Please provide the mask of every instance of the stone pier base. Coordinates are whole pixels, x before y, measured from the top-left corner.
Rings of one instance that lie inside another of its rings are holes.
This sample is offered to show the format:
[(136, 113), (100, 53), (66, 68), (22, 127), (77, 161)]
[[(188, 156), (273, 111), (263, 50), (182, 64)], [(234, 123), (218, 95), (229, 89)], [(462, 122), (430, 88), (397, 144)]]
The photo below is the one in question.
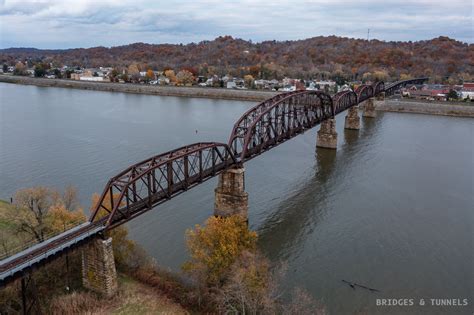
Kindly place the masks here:
[(376, 96), (375, 107), (381, 106), (385, 105), (385, 92), (382, 92)]
[(337, 149), (337, 139), (336, 124), (336, 120), (334, 118), (323, 121), (321, 124), (321, 127), (317, 134), (317, 141), (316, 146), (318, 147), (332, 149)]
[(350, 108), (349, 108), (347, 116), (345, 118), (345, 124), (344, 128), (346, 129), (355, 130), (359, 130), (360, 128), (360, 120), (359, 113), (358, 114), (359, 107), (358, 106), (354, 106)]
[(215, 190), (215, 200), (214, 215), (225, 217), (233, 215), (240, 215), (244, 220), (248, 221), (248, 194), (245, 190), (245, 185), (244, 176), (245, 170), (243, 167), (239, 167), (225, 171), (219, 175), (217, 188)]
[(372, 118), (376, 117), (376, 114), (374, 102), (374, 97), (370, 98), (365, 102), (363, 113), (363, 116)]
[(82, 253), (82, 272), (83, 286), (86, 288), (104, 295), (108, 297), (113, 296), (116, 292), (118, 287), (117, 282), (117, 277), (112, 246), (112, 237), (105, 240), (97, 238), (84, 245)]

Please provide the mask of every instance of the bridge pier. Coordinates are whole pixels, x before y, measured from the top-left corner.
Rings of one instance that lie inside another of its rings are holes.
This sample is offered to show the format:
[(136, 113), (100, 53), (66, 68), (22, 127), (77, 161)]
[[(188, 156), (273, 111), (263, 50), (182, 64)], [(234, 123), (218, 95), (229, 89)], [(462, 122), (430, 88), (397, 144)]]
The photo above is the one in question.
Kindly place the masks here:
[(113, 296), (116, 292), (118, 288), (116, 271), (112, 246), (112, 237), (105, 240), (97, 238), (84, 245), (82, 252), (82, 274), (83, 286), (86, 288), (109, 297)]
[(223, 172), (219, 175), (217, 188), (215, 190), (215, 194), (214, 215), (217, 216), (225, 217), (233, 215), (240, 215), (244, 220), (248, 221), (248, 194), (245, 190), (245, 182), (244, 178), (245, 170), (242, 166), (236, 168), (230, 169)]
[(359, 107), (358, 106), (354, 106), (350, 108), (349, 108), (347, 116), (345, 118), (345, 124), (344, 128), (346, 129), (355, 130), (359, 130), (360, 128), (360, 120), (359, 113), (358, 114)]
[(374, 98), (372, 97), (365, 102), (363, 113), (363, 116), (366, 117), (372, 118), (376, 117), (375, 105), (374, 104)]
[(325, 120), (321, 124), (321, 125), (320, 129), (317, 134), (317, 139), (316, 146), (321, 148), (336, 149), (337, 149), (337, 139), (336, 124), (336, 120), (333, 118)]
[(376, 96), (376, 100), (375, 105), (377, 106), (385, 104), (385, 92), (381, 92)]

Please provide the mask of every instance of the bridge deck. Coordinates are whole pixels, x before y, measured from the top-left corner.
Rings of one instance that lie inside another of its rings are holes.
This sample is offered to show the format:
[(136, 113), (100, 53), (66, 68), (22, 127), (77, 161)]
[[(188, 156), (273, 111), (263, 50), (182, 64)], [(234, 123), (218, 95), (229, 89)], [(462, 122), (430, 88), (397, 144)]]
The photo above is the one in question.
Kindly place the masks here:
[(24, 250), (1, 261), (0, 262), (0, 285), (7, 279), (14, 276), (24, 270), (33, 266), (39, 262), (52, 257), (58, 253), (70, 248), (74, 247), (85, 240), (103, 231), (106, 228), (101, 224), (86, 222), (51, 238), (43, 242), (34, 245)]

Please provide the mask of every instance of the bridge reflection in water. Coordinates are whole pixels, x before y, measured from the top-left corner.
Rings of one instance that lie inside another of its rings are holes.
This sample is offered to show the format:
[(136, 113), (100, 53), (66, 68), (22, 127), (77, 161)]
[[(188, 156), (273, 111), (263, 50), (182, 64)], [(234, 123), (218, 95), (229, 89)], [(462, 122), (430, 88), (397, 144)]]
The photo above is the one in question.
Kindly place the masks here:
[[(337, 142), (337, 134), (331, 134), (335, 115), (365, 102), (364, 116), (371, 117), (374, 106), (374, 97), (382, 98), (390, 95), (407, 84), (422, 84), (427, 78), (400, 81), (385, 87), (382, 81), (371, 85), (361, 85), (355, 92), (349, 91), (340, 92), (333, 96), (317, 91), (299, 91), (280, 94), (261, 103), (246, 112), (235, 125), (227, 144), (217, 143), (197, 143), (155, 156), (132, 166), (110, 179), (101, 196), (100, 201), (91, 215), (88, 222), (82, 225), (0, 261), (0, 286), (22, 276), (27, 271), (44, 263), (51, 259), (98, 237), (106, 231), (124, 223), (210, 178), (219, 174), (241, 168), (245, 162), (298, 135), (321, 123), (329, 125), (321, 127), (330, 134), (318, 134), (318, 140), (330, 140), (329, 147), (334, 147), (334, 136)], [(242, 179), (235, 179), (233, 174), (231, 185), (239, 185), (243, 189), (243, 171)], [(225, 177), (220, 176), (219, 187), (229, 190)], [(330, 176), (331, 168), (318, 171), (319, 176)]]

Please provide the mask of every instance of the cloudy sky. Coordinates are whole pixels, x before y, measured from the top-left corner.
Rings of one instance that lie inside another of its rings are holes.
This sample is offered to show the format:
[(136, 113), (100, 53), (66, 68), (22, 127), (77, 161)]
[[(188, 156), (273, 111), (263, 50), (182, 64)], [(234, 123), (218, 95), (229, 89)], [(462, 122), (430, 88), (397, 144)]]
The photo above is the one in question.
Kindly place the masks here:
[(139, 0), (37, 0), (0, 0), (0, 48), (15, 47), (59, 48), (105, 46), (116, 46), (135, 42), (158, 43), (186, 43), (212, 39), (220, 35), (228, 35), (253, 41), (301, 39), (321, 35), (334, 35), (366, 39), (370, 27), (370, 37), (385, 40), (424, 40), (444, 35), (473, 44), (473, 0), (360, 0), (356, 1), (338, 0), (319, 0), (257, 1), (198, 0), (190, 1), (160, 0), (151, 1)]

